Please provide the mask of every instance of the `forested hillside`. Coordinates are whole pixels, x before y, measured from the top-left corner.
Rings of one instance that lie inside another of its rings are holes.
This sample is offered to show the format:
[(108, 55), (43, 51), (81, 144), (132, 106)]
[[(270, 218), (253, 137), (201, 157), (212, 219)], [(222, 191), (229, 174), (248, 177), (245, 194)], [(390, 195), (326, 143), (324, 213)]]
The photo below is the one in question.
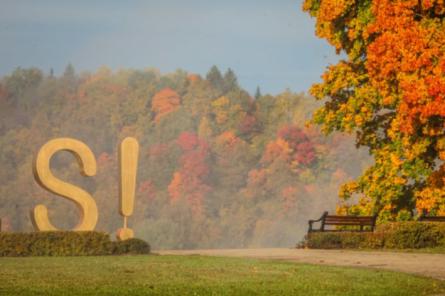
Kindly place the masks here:
[(123, 138), (129, 136), (137, 138), (141, 147), (139, 161), (135, 211), (128, 223), (138, 236), (150, 242), (154, 248), (186, 248), (272, 246), (293, 246), (306, 231), (307, 219), (317, 217), (325, 210), (334, 211), (338, 201), (338, 189), (340, 184), (358, 175), (369, 162), (366, 151), (356, 151), (352, 137), (336, 134), (325, 137), (317, 129), (304, 127), (318, 103), (308, 96), (287, 91), (275, 96), (261, 94), (259, 88), (253, 96), (241, 88), (234, 73), (230, 69), (223, 74), (214, 66), (205, 77), (179, 70), (174, 73), (162, 75), (157, 69), (112, 71), (104, 67), (93, 73), (76, 73), (72, 66), (68, 66), (62, 76), (58, 76), (35, 69), (18, 69), (0, 80), (0, 216), (6, 229), (16, 231), (31, 231), (32, 227), (29, 213), (38, 202), (47, 205), (51, 221), (59, 227), (69, 229), (78, 222), (77, 211), (73, 203), (44, 191), (35, 182), (32, 175), (32, 162), (39, 148), (50, 139), (58, 137), (69, 137), (81, 140), (89, 146), (96, 155), (98, 167), (97, 175), (89, 178), (80, 176), (78, 165), (73, 156), (65, 152), (58, 153), (52, 162), (54, 174), (64, 180), (80, 186), (92, 194), (99, 208), (98, 230), (114, 232), (122, 225), (122, 218), (118, 213), (118, 179), (117, 146)]

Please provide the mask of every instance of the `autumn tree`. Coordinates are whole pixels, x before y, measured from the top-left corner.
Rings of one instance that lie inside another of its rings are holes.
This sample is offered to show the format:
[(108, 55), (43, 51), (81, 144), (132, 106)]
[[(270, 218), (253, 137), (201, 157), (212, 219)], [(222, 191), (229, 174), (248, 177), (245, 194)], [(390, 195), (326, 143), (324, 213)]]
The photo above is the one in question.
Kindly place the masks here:
[(311, 141), (301, 129), (291, 125), (285, 125), (277, 132), (277, 136), (275, 140), (269, 142), (265, 148), (262, 156), (260, 160), (260, 167), (250, 171), (248, 175), (248, 181), (247, 186), (244, 192), (247, 197), (258, 199), (269, 199), (275, 196), (280, 196), (285, 189), (298, 183), (302, 184), (307, 181), (306, 176), (310, 168), (316, 164), (317, 159), (314, 147)]
[(43, 75), (42, 71), (36, 68), (32, 68), (26, 69), (18, 68), (10, 75), (5, 77), (5, 81), (4, 85), (9, 95), (8, 99), (16, 106), (23, 107), (27, 112), (36, 101), (35, 94), (36, 89), (39, 85), (43, 79)]
[(170, 88), (165, 88), (160, 91), (156, 93), (152, 100), (152, 111), (155, 112), (155, 122), (159, 122), (161, 118), (167, 114), (176, 110), (180, 104), (180, 97), (175, 91)]
[(215, 181), (215, 187), (220, 188), (213, 193), (213, 204), (217, 211), (223, 208), (237, 207), (238, 190), (246, 185), (247, 177), (249, 169), (254, 165), (256, 160), (247, 142), (238, 137), (232, 131), (226, 131), (216, 137), (215, 137), (211, 147), (213, 154), (213, 173)]
[(217, 99), (218, 93), (214, 88), (208, 81), (204, 80), (197, 80), (189, 85), (187, 92), (182, 99), (182, 103), (189, 113), (195, 117), (203, 116), (209, 113), (212, 100)]
[(376, 163), (369, 167), (360, 178), (343, 186), (340, 193), (345, 202), (355, 193), (362, 195), (359, 203), (350, 207), (349, 212), (369, 214), (379, 212), (381, 220), (394, 219), (409, 219), (417, 208), (417, 213), (425, 209), (433, 214), (445, 214), (444, 164), (445, 154), (445, 28), (443, 20), (445, 13), (445, 4), (441, 1), (393, 0), (354, 1), (316, 0), (305, 0), (303, 9), (316, 19), (316, 35), (325, 39), (346, 57), (328, 68), (322, 77), (323, 83), (313, 85), (311, 92), (318, 100), (327, 99), (325, 105), (315, 113), (313, 121), (322, 125), (325, 132), (329, 133), (336, 130), (355, 133), (358, 146), (367, 146)]
[(168, 187), (168, 191), (172, 202), (176, 202), (181, 199), (186, 201), (189, 205), (194, 215), (198, 217), (204, 214), (204, 207), (205, 197), (211, 188), (208, 184), (209, 167), (207, 161), (209, 150), (208, 144), (204, 141), (198, 138), (196, 134), (188, 132), (184, 132), (178, 137), (177, 142), (183, 153), (180, 159), (180, 169), (174, 173), (172, 181)]
[(252, 110), (253, 101), (245, 91), (234, 91), (218, 98), (211, 103), (211, 116), (214, 120), (215, 128), (221, 132), (228, 130), (237, 131), (242, 127), (245, 131), (251, 128), (255, 125), (254, 119), (250, 118), (246, 118)]

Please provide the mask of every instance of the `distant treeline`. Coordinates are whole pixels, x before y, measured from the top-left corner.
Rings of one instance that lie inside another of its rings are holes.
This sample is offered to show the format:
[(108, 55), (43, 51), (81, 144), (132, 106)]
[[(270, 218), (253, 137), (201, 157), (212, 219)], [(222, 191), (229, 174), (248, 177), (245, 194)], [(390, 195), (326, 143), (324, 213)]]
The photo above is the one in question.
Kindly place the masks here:
[(53, 173), (61, 179), (80, 186), (92, 194), (98, 204), (99, 214), (98, 230), (112, 232), (123, 225), (118, 212), (118, 181), (117, 146), (124, 137), (131, 136), (137, 138), (141, 147), (138, 173), (135, 212), (129, 220), (129, 226), (135, 230), (136, 236), (149, 241), (153, 248), (189, 248), (267, 246), (290, 246), (298, 241), (306, 229), (306, 220), (318, 215), (325, 210), (335, 210), (339, 184), (357, 175), (369, 163), (366, 152), (355, 150), (352, 138), (336, 134), (326, 137), (314, 128), (306, 128), (305, 124), (318, 103), (308, 96), (287, 91), (275, 96), (261, 94), (259, 87), (253, 96), (241, 88), (234, 72), (229, 69), (223, 75), (217, 67), (212, 67), (205, 77), (179, 70), (162, 76), (157, 69), (112, 71), (104, 66), (93, 73), (77, 73), (70, 64), (61, 76), (56, 77), (51, 73), (47, 74), (38, 69), (18, 69), (0, 80), (0, 216), (3, 220), (3, 228), (13, 231), (32, 231), (29, 213), (37, 203), (44, 203), (48, 208), (51, 221), (60, 228), (69, 229), (78, 222), (75, 204), (42, 190), (34, 181), (32, 174), (32, 162), (39, 148), (50, 139), (57, 137), (72, 137), (85, 142), (97, 156), (98, 174), (89, 178), (81, 177), (76, 160), (68, 153), (60, 152), (52, 161)]

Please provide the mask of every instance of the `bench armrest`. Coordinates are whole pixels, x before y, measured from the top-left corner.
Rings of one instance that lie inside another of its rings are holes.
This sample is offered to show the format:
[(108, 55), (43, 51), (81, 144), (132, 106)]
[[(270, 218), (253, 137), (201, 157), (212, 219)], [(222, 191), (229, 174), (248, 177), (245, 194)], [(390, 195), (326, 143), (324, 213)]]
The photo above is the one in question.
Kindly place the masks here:
[(309, 220), (309, 223), (318, 222), (322, 221), (328, 214), (327, 210), (326, 212), (323, 213), (323, 214), (319, 219), (315, 220)]
[(310, 220), (308, 221), (309, 227), (308, 232), (310, 232), (314, 229), (312, 229), (313, 223), (318, 222), (322, 222), (322, 224), (325, 218), (328, 214), (327, 210), (326, 212), (324, 212), (322, 216), (319, 219), (315, 220)]

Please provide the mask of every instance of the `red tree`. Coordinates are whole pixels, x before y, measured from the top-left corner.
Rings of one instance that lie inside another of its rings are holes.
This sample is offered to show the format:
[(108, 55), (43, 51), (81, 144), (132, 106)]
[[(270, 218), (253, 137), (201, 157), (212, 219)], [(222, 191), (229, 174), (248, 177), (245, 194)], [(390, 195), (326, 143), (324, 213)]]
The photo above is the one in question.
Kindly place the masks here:
[(180, 169), (175, 172), (172, 180), (168, 188), (172, 203), (183, 198), (188, 202), (194, 214), (199, 215), (203, 214), (203, 205), (205, 196), (211, 189), (206, 180), (209, 173), (209, 168), (207, 163), (207, 159), (209, 154), (209, 148), (206, 142), (198, 138), (196, 134), (188, 132), (183, 132), (178, 138), (177, 143), (181, 148), (183, 153), (180, 159)]

